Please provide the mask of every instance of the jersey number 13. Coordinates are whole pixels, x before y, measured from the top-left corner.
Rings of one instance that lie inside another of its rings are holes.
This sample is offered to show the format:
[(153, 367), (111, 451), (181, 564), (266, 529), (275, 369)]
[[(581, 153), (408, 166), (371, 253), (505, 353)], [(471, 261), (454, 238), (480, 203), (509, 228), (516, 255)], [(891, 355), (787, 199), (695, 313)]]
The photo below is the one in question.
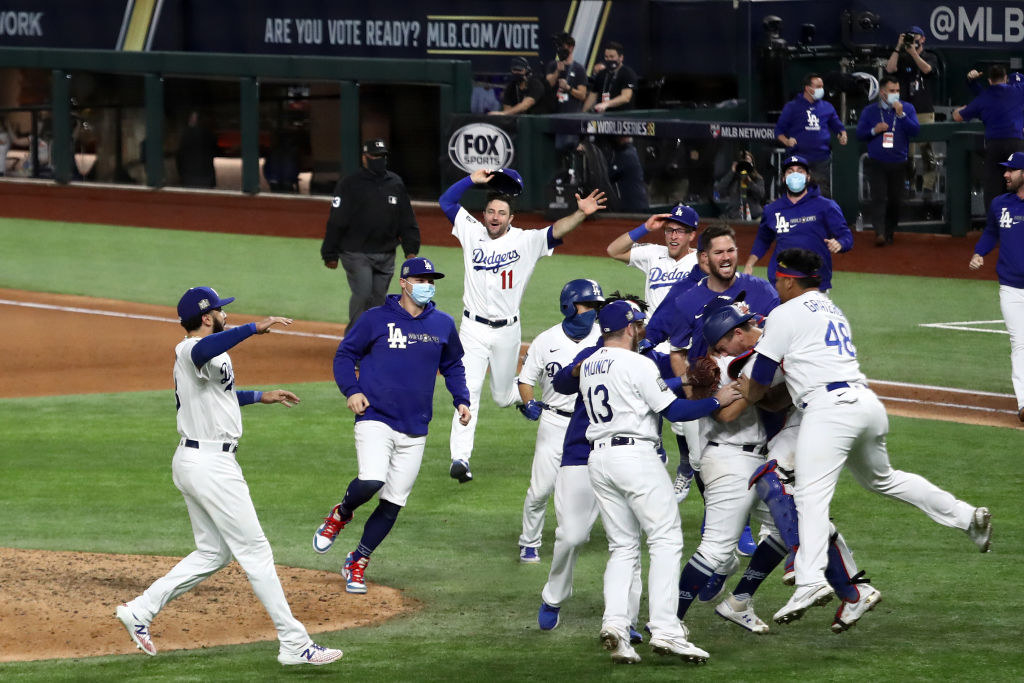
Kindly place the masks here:
[[(588, 418), (592, 424), (605, 423), (611, 421), (613, 414), (612, 408), (608, 402), (609, 393), (605, 385), (602, 384), (588, 389), (585, 404), (585, 408), (588, 414)], [(595, 399), (597, 402), (595, 406)]]

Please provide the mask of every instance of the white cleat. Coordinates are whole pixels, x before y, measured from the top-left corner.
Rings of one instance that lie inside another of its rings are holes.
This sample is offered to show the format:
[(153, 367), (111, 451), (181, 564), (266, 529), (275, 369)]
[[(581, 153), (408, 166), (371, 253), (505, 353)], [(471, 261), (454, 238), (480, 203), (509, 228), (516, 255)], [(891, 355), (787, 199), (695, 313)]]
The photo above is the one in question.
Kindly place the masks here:
[(149, 631), (149, 624), (137, 618), (131, 610), (126, 604), (122, 604), (116, 608), (116, 616), (121, 622), (127, 630), (138, 649), (151, 656), (155, 656), (157, 651), (151, 639)]
[(284, 650), (279, 651), (278, 660), (280, 664), (286, 666), (293, 665), (308, 664), (318, 666), (332, 663), (342, 658), (343, 654), (342, 650), (326, 648), (310, 641), (303, 649), (297, 652), (288, 652)]
[(603, 647), (606, 650), (611, 651), (611, 658), (613, 662), (631, 664), (640, 662), (641, 658), (636, 652), (630, 644), (628, 637), (624, 637), (618, 634), (613, 629), (602, 629), (599, 636)]
[(741, 600), (731, 594), (715, 607), (715, 613), (721, 617), (738, 625), (756, 634), (763, 634), (769, 632), (769, 626), (754, 613), (753, 599)]
[(694, 645), (684, 638), (670, 638), (662, 636), (653, 636), (650, 643), (653, 652), (660, 655), (670, 655), (677, 656), (688, 662), (699, 664), (706, 663), (709, 657), (709, 653)]
[(774, 615), (774, 621), (780, 624), (784, 624), (800, 619), (809, 608), (826, 604), (834, 597), (834, 590), (826, 583), (798, 588), (785, 606)]
[(677, 473), (673, 486), (675, 496), (678, 503), (681, 503), (687, 498), (690, 491), (693, 475), (688, 476)]
[(842, 602), (836, 613), (831, 628), (832, 632), (837, 634), (852, 628), (862, 616), (873, 609), (881, 600), (881, 593), (876, 589), (863, 583), (859, 588), (861, 595), (861, 599), (854, 603)]
[(971, 523), (967, 530), (968, 535), (982, 553), (990, 552), (992, 527), (991, 526), (991, 514), (987, 507), (977, 507), (973, 513)]

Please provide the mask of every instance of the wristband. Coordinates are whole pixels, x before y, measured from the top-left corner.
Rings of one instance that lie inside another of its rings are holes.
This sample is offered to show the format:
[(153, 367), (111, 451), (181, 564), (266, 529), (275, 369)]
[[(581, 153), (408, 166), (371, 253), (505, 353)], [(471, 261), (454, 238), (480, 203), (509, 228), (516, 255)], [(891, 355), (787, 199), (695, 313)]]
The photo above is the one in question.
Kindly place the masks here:
[(629, 237), (633, 242), (637, 242), (649, 233), (647, 226), (643, 224), (633, 229), (628, 232)]

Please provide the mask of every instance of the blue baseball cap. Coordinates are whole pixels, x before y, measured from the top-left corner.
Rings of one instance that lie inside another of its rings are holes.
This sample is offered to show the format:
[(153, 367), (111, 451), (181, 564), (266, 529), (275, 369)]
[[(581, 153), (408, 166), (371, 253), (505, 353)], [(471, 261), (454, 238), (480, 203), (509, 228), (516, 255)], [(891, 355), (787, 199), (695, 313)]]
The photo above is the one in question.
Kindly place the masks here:
[(1001, 162), (1000, 165), (1010, 169), (1019, 170), (1024, 169), (1024, 152), (1015, 152), (1010, 155), (1005, 162)]
[(602, 332), (606, 333), (621, 330), (633, 322), (637, 322), (646, 318), (643, 311), (624, 300), (617, 300), (603, 306), (600, 310), (598, 318)]
[(792, 166), (799, 165), (809, 172), (810, 166), (806, 158), (800, 155), (792, 155), (785, 158), (781, 167), (780, 172), (785, 172), (785, 170)]
[(222, 299), (213, 288), (202, 286), (190, 288), (180, 299), (177, 306), (178, 317), (183, 321), (191, 319), (228, 304), (234, 301), (234, 297)]
[(672, 210), (670, 215), (666, 219), (678, 223), (695, 231), (697, 229), (699, 221), (699, 216), (696, 211), (692, 208), (683, 204), (677, 204)]
[(742, 291), (733, 298), (727, 297), (718, 297), (707, 304), (704, 309), (703, 314), (704, 321), (703, 328), (703, 335), (708, 347), (713, 347), (717, 342), (734, 328), (753, 318), (755, 314), (749, 311), (747, 306), (741, 305), (745, 298), (746, 292)]
[(516, 170), (509, 168), (502, 168), (494, 172), (487, 183), (489, 188), (509, 195), (515, 197), (521, 194), (524, 188), (524, 183), (522, 177)]
[(400, 273), (400, 278), (414, 277), (429, 277), (435, 279), (440, 279), (446, 276), (442, 273), (438, 272), (431, 261), (423, 257), (414, 257), (406, 260), (401, 266)]
[(924, 31), (921, 27), (914, 25), (909, 28), (905, 33), (909, 33), (924, 36), (926, 35)]

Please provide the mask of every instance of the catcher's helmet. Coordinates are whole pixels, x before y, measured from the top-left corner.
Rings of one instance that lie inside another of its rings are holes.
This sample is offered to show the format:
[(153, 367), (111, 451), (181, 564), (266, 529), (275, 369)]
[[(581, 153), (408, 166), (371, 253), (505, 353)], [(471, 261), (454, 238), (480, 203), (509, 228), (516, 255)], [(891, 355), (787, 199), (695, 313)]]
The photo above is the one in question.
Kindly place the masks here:
[(566, 284), (563, 288), (560, 295), (560, 312), (567, 318), (576, 313), (575, 303), (598, 302), (604, 302), (603, 293), (599, 283), (591, 279), (574, 279)]

